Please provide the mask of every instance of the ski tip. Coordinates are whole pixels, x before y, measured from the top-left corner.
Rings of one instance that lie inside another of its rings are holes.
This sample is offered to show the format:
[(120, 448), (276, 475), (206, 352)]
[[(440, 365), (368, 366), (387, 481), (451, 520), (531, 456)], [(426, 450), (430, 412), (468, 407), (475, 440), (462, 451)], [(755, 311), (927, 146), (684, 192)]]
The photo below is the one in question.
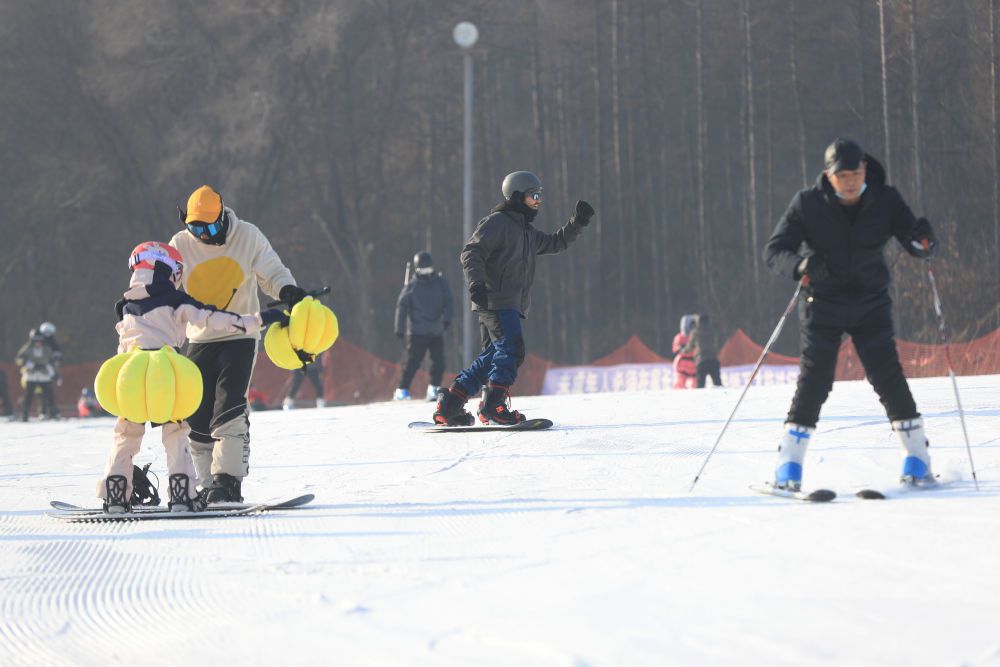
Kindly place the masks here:
[(814, 502), (828, 502), (833, 500), (837, 497), (834, 491), (826, 489), (818, 489), (808, 493), (807, 500)]
[(855, 495), (859, 498), (869, 500), (883, 500), (887, 498), (882, 492), (872, 489), (864, 489), (857, 491)]

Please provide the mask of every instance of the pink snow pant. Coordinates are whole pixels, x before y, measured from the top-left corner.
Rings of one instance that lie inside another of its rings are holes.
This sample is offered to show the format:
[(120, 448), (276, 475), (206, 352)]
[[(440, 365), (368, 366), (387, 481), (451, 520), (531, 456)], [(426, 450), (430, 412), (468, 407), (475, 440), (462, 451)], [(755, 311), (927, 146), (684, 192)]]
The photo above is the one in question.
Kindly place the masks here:
[[(119, 416), (114, 429), (114, 444), (105, 468), (104, 475), (99, 481), (97, 487), (97, 497), (106, 499), (105, 479), (112, 475), (123, 475), (127, 481), (126, 497), (131, 498), (133, 486), (133, 458), (139, 452), (146, 424), (131, 422)], [(197, 496), (195, 489), (197, 480), (188, 445), (188, 436), (190, 429), (186, 421), (178, 423), (166, 423), (161, 426), (163, 443), (166, 453), (168, 475), (183, 473), (189, 476), (189, 495), (193, 498)]]

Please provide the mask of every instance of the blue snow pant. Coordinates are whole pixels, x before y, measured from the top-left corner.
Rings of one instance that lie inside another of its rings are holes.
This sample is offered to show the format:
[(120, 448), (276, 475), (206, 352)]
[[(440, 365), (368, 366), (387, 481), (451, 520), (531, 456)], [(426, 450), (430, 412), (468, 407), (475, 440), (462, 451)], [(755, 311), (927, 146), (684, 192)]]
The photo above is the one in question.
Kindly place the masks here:
[(477, 311), (480, 322), (483, 350), (468, 368), (458, 375), (456, 382), (470, 395), (477, 394), (485, 384), (492, 383), (509, 387), (516, 379), (518, 367), (523, 363), (525, 356), (525, 346), (522, 333), (520, 313), (516, 310), (498, 310), (494, 311)]

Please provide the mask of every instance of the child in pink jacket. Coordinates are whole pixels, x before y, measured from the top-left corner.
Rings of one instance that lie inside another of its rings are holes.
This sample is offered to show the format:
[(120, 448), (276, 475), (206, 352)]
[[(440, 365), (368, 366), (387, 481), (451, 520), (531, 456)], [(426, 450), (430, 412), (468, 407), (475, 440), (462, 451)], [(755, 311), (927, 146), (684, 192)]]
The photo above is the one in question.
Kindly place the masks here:
[[(176, 288), (183, 274), (183, 259), (176, 249), (164, 243), (144, 242), (132, 251), (129, 261), (132, 276), (128, 290), (115, 306), (120, 322), (115, 326), (119, 336), (119, 354), (133, 349), (158, 350), (167, 345), (178, 348), (186, 342), (186, 324), (191, 323), (217, 330), (255, 332), (274, 322), (288, 323), (288, 316), (275, 308), (258, 314), (240, 315), (205, 305)], [(140, 448), (146, 425), (119, 417), (114, 428), (114, 444), (98, 487), (98, 496), (104, 500), (103, 509), (109, 513), (131, 512), (133, 460)], [(166, 452), (170, 496), (169, 511), (199, 511), (205, 508), (196, 491), (196, 476), (188, 446), (189, 427), (186, 421), (152, 425), (162, 427), (162, 439)]]
[(680, 330), (673, 339), (672, 348), (674, 355), (673, 364), (674, 374), (673, 389), (695, 388), (696, 383), (696, 362), (693, 354), (682, 350), (689, 340), (690, 334), (694, 326), (695, 319), (693, 315), (684, 315), (680, 322)]

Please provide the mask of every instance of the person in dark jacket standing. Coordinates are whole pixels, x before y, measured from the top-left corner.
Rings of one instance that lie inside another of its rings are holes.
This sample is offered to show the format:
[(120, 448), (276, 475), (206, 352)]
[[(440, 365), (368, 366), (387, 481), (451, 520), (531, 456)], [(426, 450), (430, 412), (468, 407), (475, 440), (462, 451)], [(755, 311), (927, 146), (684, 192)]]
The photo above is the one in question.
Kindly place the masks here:
[(530, 292), (534, 277), (536, 256), (562, 252), (578, 237), (595, 213), (591, 205), (581, 200), (576, 203), (575, 212), (567, 224), (551, 235), (538, 230), (532, 224), (542, 204), (542, 183), (534, 173), (520, 170), (507, 175), (502, 184), (503, 201), (481, 220), (462, 251), (461, 259), (473, 309), (479, 317), (483, 350), (471, 366), (462, 372), (451, 387), (442, 393), (433, 416), (434, 423), (450, 425), (471, 425), (475, 418), (463, 408), (470, 395), (476, 394), (485, 384), (486, 392), (477, 414), (483, 423), (512, 424), (525, 420), (525, 416), (508, 408), (509, 390), (525, 357), (525, 347), (520, 320), (527, 317), (530, 307)]
[(398, 297), (395, 315), (395, 336), (406, 341), (406, 360), (398, 386), (394, 394), (394, 400), (410, 399), (409, 386), (427, 351), (431, 357), (430, 382), (427, 389), (426, 400), (437, 400), (444, 371), (444, 332), (449, 328), (453, 314), (453, 304), (452, 295), (447, 281), (440, 272), (435, 272), (431, 254), (425, 251), (416, 253), (413, 260), (415, 277), (407, 282)]
[(702, 388), (706, 387), (706, 378), (711, 377), (714, 387), (721, 387), (720, 363), (718, 357), (719, 346), (716, 331), (708, 314), (700, 314), (695, 316), (695, 323), (687, 343), (682, 349), (683, 353), (693, 354), (695, 359), (696, 388)]
[(769, 267), (780, 275), (805, 282), (805, 297), (799, 303), (801, 357), (798, 384), (785, 425), (775, 476), (775, 487), (797, 490), (801, 487), (802, 464), (808, 443), (818, 421), (820, 410), (832, 387), (840, 342), (843, 335), (850, 334), (869, 381), (873, 386), (906, 453), (901, 480), (908, 484), (934, 483), (922, 421), (899, 362), (893, 330), (889, 269), (883, 254), (885, 245), (894, 236), (912, 256), (927, 259), (935, 252), (937, 242), (930, 224), (925, 218), (916, 219), (898, 191), (887, 183), (884, 167), (850, 139), (837, 139), (825, 151), (825, 168), (814, 186), (797, 193), (765, 246), (764, 257)]

